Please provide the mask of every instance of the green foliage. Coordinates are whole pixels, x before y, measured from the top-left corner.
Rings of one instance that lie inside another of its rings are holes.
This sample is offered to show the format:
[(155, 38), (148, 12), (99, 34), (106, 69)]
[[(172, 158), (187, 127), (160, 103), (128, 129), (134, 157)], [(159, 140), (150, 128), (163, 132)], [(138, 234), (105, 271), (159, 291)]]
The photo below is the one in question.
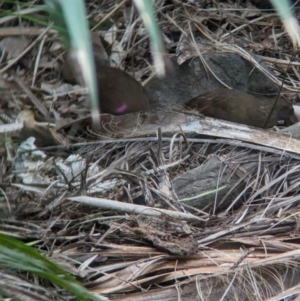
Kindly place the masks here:
[(53, 284), (58, 286), (68, 291), (79, 300), (87, 301), (90, 300), (106, 300), (106, 298), (92, 294), (83, 287), (69, 274), (57, 265), (42, 255), (35, 249), (26, 245), (26, 244), (11, 237), (0, 233), (0, 269), (9, 273), (15, 272), (17, 271), (31, 273), (31, 274), (42, 278), (49, 281)]

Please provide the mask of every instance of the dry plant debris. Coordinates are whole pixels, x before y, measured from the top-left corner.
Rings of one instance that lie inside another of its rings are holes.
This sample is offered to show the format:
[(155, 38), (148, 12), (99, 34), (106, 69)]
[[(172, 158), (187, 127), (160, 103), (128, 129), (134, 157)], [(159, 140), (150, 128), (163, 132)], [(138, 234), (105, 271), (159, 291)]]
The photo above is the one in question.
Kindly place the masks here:
[[(186, 136), (186, 129), (173, 128), (166, 134), (167, 123), (159, 129), (147, 127), (142, 131), (140, 126), (146, 118), (139, 116), (134, 122), (139, 135), (128, 137), (120, 132), (122, 120), (104, 122), (105, 132), (97, 133), (90, 125), (86, 117), (89, 111), (84, 89), (63, 83), (60, 79), (63, 51), (55, 31), (12, 18), (1, 25), (0, 34), (3, 38), (0, 48), (8, 53), (1, 66), (3, 96), (0, 105), (2, 124), (14, 124), (13, 128), (3, 130), (1, 142), (1, 216), (0, 231), (28, 242), (34, 241), (39, 250), (73, 274), (91, 291), (104, 294), (111, 300), (281, 300), (299, 298), (299, 257), (298, 210), (300, 197), (299, 190), (299, 141), (286, 139), (279, 142), (275, 133), (248, 129), (234, 125), (229, 126), (203, 118), (206, 129), (205, 136), (193, 139)], [(182, 63), (190, 57), (214, 50), (239, 54), (261, 70), (277, 84), (284, 87), (286, 92), (299, 92), (299, 64), (277, 15), (257, 8), (254, 1), (170, 1), (158, 0), (154, 2), (163, 40), (170, 55), (178, 54), (178, 62)], [(94, 28), (109, 45), (111, 59), (117, 66), (124, 68), (138, 79), (147, 81), (152, 76), (151, 59), (146, 31), (129, 0), (118, 6), (116, 1), (86, 1), (89, 19), (98, 25)], [(38, 281), (39, 286), (32, 286), (33, 280), (22, 276), (5, 274), (0, 271), (0, 285), (9, 285), (10, 292), (17, 288), (30, 300), (40, 300), (38, 296), (41, 286), (62, 295), (60, 291), (46, 283)], [(19, 113), (35, 111), (35, 117), (30, 124), (15, 122)], [(29, 134), (24, 134), (24, 130), (36, 131), (40, 136), (34, 141)], [(242, 138), (242, 134), (255, 136), (257, 140)], [(218, 124), (225, 127), (224, 131), (216, 131)], [(38, 9), (31, 14), (40, 14)]]

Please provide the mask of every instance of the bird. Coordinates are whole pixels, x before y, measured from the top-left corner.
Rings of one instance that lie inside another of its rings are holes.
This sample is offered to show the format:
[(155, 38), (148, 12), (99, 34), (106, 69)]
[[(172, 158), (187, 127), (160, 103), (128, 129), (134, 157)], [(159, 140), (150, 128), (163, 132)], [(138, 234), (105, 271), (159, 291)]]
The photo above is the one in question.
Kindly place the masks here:
[(270, 128), (278, 124), (278, 121), (284, 121), (284, 126), (289, 126), (299, 121), (295, 113), (292, 103), (282, 97), (279, 97), (272, 113), (268, 121), (267, 120), (276, 98), (269, 98), (261, 99), (243, 91), (226, 89), (216, 89), (218, 90), (211, 91), (201, 94), (187, 102), (185, 106), (189, 109), (193, 109), (206, 116), (233, 122), (261, 128)]
[[(109, 66), (108, 57), (93, 51), (97, 77), (98, 93), (100, 100), (100, 109), (101, 113), (106, 113), (114, 115), (121, 115), (143, 111), (146, 111), (150, 109), (148, 96), (146, 94), (144, 87), (136, 80), (125, 71), (121, 70), (121, 69)], [(69, 51), (66, 57), (62, 71), (63, 77), (67, 82), (82, 84), (81, 71), (78, 63), (74, 57), (72, 51)]]
[(129, 113), (132, 113), (149, 110), (149, 100), (146, 94), (143, 86), (126, 72), (120, 69), (108, 66), (103, 65), (99, 66), (98, 64), (97, 68), (97, 75), (98, 89), (100, 97), (100, 110), (104, 113), (108, 113), (114, 115), (121, 115)]

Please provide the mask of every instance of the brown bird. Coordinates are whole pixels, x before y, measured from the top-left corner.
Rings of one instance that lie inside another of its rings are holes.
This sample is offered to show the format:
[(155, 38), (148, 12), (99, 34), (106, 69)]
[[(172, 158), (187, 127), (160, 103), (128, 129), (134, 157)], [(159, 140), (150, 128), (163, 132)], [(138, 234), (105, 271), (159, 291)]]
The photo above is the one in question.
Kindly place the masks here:
[(260, 99), (245, 92), (236, 90), (222, 89), (218, 89), (218, 90), (207, 92), (196, 97), (188, 101), (186, 105), (189, 108), (195, 109), (206, 116), (215, 118), (262, 128), (269, 128), (277, 125), (278, 121), (284, 121), (286, 126), (292, 125), (298, 121), (293, 108), (292, 104), (288, 101), (281, 97), (279, 98), (275, 107), (266, 125), (265, 124), (276, 98), (268, 99)]
[[(101, 113), (107, 113), (115, 115), (120, 115), (142, 111), (146, 111), (149, 110), (149, 100), (142, 85), (126, 72), (120, 69), (108, 66), (106, 61), (102, 59), (94, 53), (97, 75), (98, 92), (100, 97), (100, 107)], [(64, 78), (71, 83), (76, 82), (80, 85), (82, 81), (81, 76), (81, 71), (77, 63), (71, 54), (67, 56), (67, 57), (62, 70)]]
[(102, 65), (103, 66), (97, 66), (97, 71), (98, 87), (100, 98), (100, 108), (102, 113), (109, 113), (115, 115), (120, 115), (137, 112), (149, 110), (149, 102), (148, 98), (145, 93), (143, 86), (126, 72), (120, 69)]

